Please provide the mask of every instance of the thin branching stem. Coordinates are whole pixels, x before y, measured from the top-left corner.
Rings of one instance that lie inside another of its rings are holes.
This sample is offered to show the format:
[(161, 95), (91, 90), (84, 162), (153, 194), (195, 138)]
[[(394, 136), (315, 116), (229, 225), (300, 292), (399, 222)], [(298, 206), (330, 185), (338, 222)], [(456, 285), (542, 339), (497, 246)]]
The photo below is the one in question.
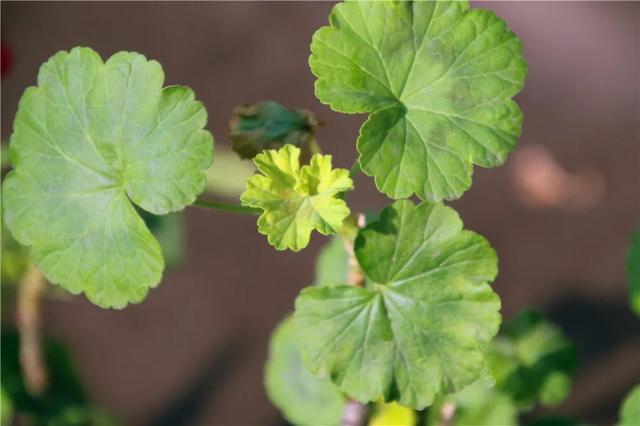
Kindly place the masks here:
[(226, 212), (237, 213), (252, 215), (259, 215), (261, 212), (261, 210), (250, 207), (240, 205), (236, 204), (230, 204), (213, 200), (207, 200), (199, 198), (193, 203), (193, 206)]
[(356, 160), (349, 170), (349, 176), (352, 180), (353, 179), (361, 172), (361, 167), (359, 161), (360, 160)]
[(42, 346), (41, 325), (41, 300), (46, 289), (47, 284), (42, 273), (31, 263), (27, 271), (19, 284), (17, 306), (17, 325), (20, 335), (20, 363), (27, 391), (34, 396), (41, 395), (46, 389), (48, 382), (48, 370), (44, 361)]

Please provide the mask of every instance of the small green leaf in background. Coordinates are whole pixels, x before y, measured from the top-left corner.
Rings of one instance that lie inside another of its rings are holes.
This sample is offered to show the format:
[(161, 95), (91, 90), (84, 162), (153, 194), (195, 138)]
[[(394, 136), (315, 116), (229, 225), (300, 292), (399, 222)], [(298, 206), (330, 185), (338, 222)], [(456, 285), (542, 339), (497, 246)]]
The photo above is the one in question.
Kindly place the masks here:
[(0, 169), (5, 170), (3, 169), (10, 168), (11, 164), (10, 160), (9, 149), (8, 144), (4, 143), (0, 144)]
[(518, 426), (518, 410), (511, 398), (490, 387), (483, 380), (479, 380), (457, 393), (443, 398), (439, 405), (429, 411), (428, 426), (436, 426), (442, 424), (441, 418), (442, 406), (446, 403), (453, 403), (455, 407), (453, 418), (449, 425), (454, 426)]
[(24, 274), (30, 261), (29, 256), (28, 249), (17, 242), (6, 228), (4, 224), (4, 220), (0, 220), (0, 255), (1, 275), (0, 277), (2, 285), (14, 284), (18, 283)]
[[(571, 381), (576, 362), (573, 344), (564, 335), (561, 330), (538, 313), (530, 310), (524, 310), (513, 319), (505, 324), (499, 336), (492, 340), (488, 348), (489, 369), (494, 383), (489, 383), (488, 377), (479, 380), (457, 393), (442, 397), (438, 403), (440, 407), (445, 403), (455, 403), (455, 414), (451, 426), (514, 426), (518, 424), (518, 414), (530, 411), (536, 402), (542, 405), (557, 405), (567, 397), (571, 387)], [(433, 426), (439, 424), (440, 408), (436, 406), (431, 411), (428, 425)]]
[(144, 221), (147, 227), (158, 241), (160, 245), (166, 268), (169, 269), (177, 267), (182, 261), (185, 253), (184, 229), (184, 220), (183, 213), (179, 212), (162, 215), (154, 215), (138, 208), (138, 212)]
[(521, 90), (527, 71), (520, 41), (492, 11), (480, 9), (470, 10), (466, 1), (379, 1), (346, 1), (335, 6), (330, 17), (330, 25), (319, 29), (313, 37), (310, 61), (311, 70), (318, 78), (315, 88), (317, 97), (336, 111), (348, 113), (370, 113), (368, 119), (361, 129), (357, 144), (362, 170), (375, 178), (377, 188), (392, 198), (405, 198), (413, 194), (430, 201), (459, 198), (471, 185), (472, 164), (492, 168), (503, 163), (519, 137), (522, 123), (522, 114), (518, 105), (510, 99)]
[(331, 286), (345, 283), (347, 279), (349, 267), (349, 256), (343, 238), (339, 236), (333, 236), (326, 245), (322, 247), (317, 257), (315, 268), (315, 278), (314, 283), (318, 286)]
[(346, 169), (332, 169), (331, 155), (314, 154), (309, 165), (299, 167), (300, 149), (289, 144), (278, 150), (269, 150), (257, 155), (254, 161), (260, 173), (247, 180), (247, 189), (241, 196), (242, 205), (263, 209), (263, 213), (258, 220), (258, 231), (267, 236), (269, 243), (278, 250), (290, 249), (294, 251), (299, 251), (308, 245), (311, 232), (315, 229), (325, 235), (334, 234), (340, 230), (343, 222), (350, 212), (345, 202), (335, 196), (339, 193), (351, 189), (353, 184)]
[(303, 162), (307, 162), (310, 158), (315, 143), (315, 133), (320, 124), (309, 110), (288, 108), (274, 101), (264, 101), (253, 105), (242, 105), (236, 108), (229, 123), (229, 131), (233, 149), (241, 158), (252, 159), (261, 152), (268, 149), (279, 149), (288, 143), (301, 149)]
[(586, 425), (575, 420), (570, 418), (559, 416), (550, 416), (537, 419), (528, 424), (528, 426), (586, 426)]
[(454, 210), (443, 205), (426, 203), (417, 206), (405, 199), (383, 209), (380, 219), (361, 230), (355, 244), (355, 254), (363, 271), (370, 283), (366, 288), (348, 286), (312, 287), (303, 290), (297, 299), (294, 318), (304, 361), (315, 375), (329, 377), (342, 391), (361, 402), (375, 401), (381, 398), (398, 401), (401, 405), (421, 409), (431, 404), (436, 394), (454, 392), (473, 382), (483, 373), (486, 361), (484, 354), (486, 343), (498, 332), (500, 300), (487, 283), (495, 278), (497, 271), (497, 255), (482, 236), (462, 229), (462, 222)]
[(58, 342), (47, 340), (43, 343), (44, 349), (44, 357), (48, 373), (49, 383), (44, 393), (39, 396), (33, 396), (27, 391), (23, 378), (19, 359), (20, 337), (16, 331), (11, 329), (3, 329), (1, 335), (1, 360), (0, 367), (3, 411), (1, 418), (5, 419), (4, 404), (10, 404), (14, 414), (22, 416), (30, 424), (37, 426), (113, 425), (118, 424), (112, 417), (96, 407), (89, 402), (71, 359), (66, 349)]
[[(0, 283), (4, 286), (17, 284), (25, 273), (30, 260), (27, 247), (20, 244), (15, 240), (5, 225), (3, 217), (0, 217)], [(0, 145), (0, 159), (1, 167), (3, 172), (11, 166), (9, 159), (9, 151), (7, 143)]]
[(271, 337), (270, 352), (265, 372), (265, 383), (268, 395), (273, 404), (279, 408), (288, 421), (296, 425), (306, 425), (310, 426), (321, 425), (326, 426), (339, 425), (344, 407), (345, 399), (329, 380), (315, 377), (305, 367), (300, 356), (291, 318), (289, 317), (280, 323)]
[(144, 299), (149, 288), (159, 284), (164, 266), (160, 246), (135, 210), (134, 204), (156, 216), (179, 210), (192, 203), (205, 186), (205, 170), (212, 161), (213, 138), (204, 128), (208, 114), (189, 88), (181, 86), (163, 87), (164, 73), (159, 63), (133, 52), (118, 52), (105, 62), (90, 48), (75, 48), (68, 52), (59, 52), (43, 64), (38, 75), (38, 86), (28, 88), (20, 101), (10, 145), (13, 169), (3, 183), (4, 222), (18, 242), (30, 247), (33, 260), (50, 282), (58, 284), (74, 294), (82, 292), (94, 303), (103, 307), (121, 308)]
[(549, 322), (539, 313), (526, 309), (507, 323), (504, 328), (504, 332), (492, 342), (490, 350), (490, 360), (491, 368), (496, 380), (496, 388), (511, 397), (517, 404), (520, 409), (528, 410), (536, 403), (553, 406), (562, 402), (570, 392), (572, 379), (576, 366), (576, 355), (574, 346), (558, 327)]
[(640, 423), (640, 385), (636, 385), (631, 391), (625, 399), (621, 407), (620, 412), (620, 426), (638, 426)]
[(640, 227), (634, 232), (632, 243), (627, 258), (627, 278), (629, 283), (630, 299), (630, 303), (633, 311), (638, 315), (640, 315)]
[(0, 388), (0, 426), (8, 426), (11, 424), (14, 413), (13, 406), (10, 397), (8, 393), (4, 388)]
[(210, 193), (231, 199), (237, 199), (246, 188), (246, 180), (255, 174), (255, 167), (253, 163), (240, 159), (235, 153), (228, 149), (217, 146), (214, 162), (206, 171), (207, 178), (206, 191)]

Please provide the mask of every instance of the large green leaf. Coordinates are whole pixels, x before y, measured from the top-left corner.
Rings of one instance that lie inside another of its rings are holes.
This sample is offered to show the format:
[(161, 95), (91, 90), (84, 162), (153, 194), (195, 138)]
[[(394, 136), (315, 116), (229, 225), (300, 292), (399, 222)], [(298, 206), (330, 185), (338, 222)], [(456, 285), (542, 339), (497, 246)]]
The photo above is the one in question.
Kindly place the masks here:
[(247, 190), (240, 196), (243, 205), (259, 208), (264, 211), (258, 220), (258, 231), (267, 236), (269, 243), (279, 250), (290, 249), (296, 252), (307, 246), (313, 228), (325, 235), (334, 234), (340, 230), (344, 220), (350, 212), (345, 202), (337, 197), (338, 193), (351, 189), (353, 184), (346, 169), (332, 169), (330, 155), (315, 154), (309, 164), (300, 168), (300, 149), (292, 145), (286, 145), (279, 150), (268, 150), (256, 156), (254, 161), (260, 173), (247, 180)]
[(462, 229), (462, 223), (455, 211), (442, 205), (426, 203), (416, 206), (404, 199), (384, 209), (379, 220), (369, 225), (360, 232), (355, 244), (355, 254), (369, 282), (366, 288), (344, 286), (306, 288), (297, 299), (295, 317), (303, 358), (313, 374), (329, 376), (340, 389), (361, 402), (372, 401), (382, 397), (386, 400), (398, 400), (400, 404), (420, 409), (430, 404), (437, 393), (450, 393), (461, 389), (478, 378), (485, 369), (484, 348), (498, 330), (500, 301), (488, 284), (497, 274), (497, 257), (483, 236)]
[(627, 278), (629, 283), (630, 299), (630, 303), (633, 311), (638, 315), (640, 315), (640, 228), (638, 228), (634, 234), (631, 246), (627, 258)]
[(300, 353), (291, 318), (289, 316), (278, 325), (271, 338), (269, 358), (265, 370), (265, 384), (269, 398), (282, 412), (288, 421), (296, 425), (322, 425), (326, 426), (339, 425), (344, 406), (345, 400), (336, 387), (328, 380), (313, 376), (303, 364)]
[(493, 12), (480, 9), (468, 10), (467, 1), (444, 2), (414, 1), (349, 1), (336, 5), (330, 17), (331, 25), (318, 30), (313, 37), (310, 62), (312, 71), (317, 77), (316, 96), (335, 110), (348, 113), (371, 113), (357, 138), (363, 172), (375, 177), (377, 188), (393, 198), (403, 198), (415, 193), (424, 200), (457, 199), (471, 184), (472, 164), (493, 167), (503, 163), (519, 137), (522, 121), (521, 111), (511, 99), (522, 87), (527, 70), (519, 40)]
[(103, 62), (98, 54), (87, 48), (75, 48), (68, 52), (59, 52), (41, 67), (38, 77), (38, 86), (28, 88), (21, 99), (11, 139), (11, 153), (14, 169), (3, 183), (4, 216), (7, 226), (19, 242), (30, 247), (34, 262), (50, 281), (61, 285), (72, 293), (84, 292), (91, 301), (103, 307), (122, 307), (131, 302), (140, 302), (161, 279), (163, 261), (159, 245), (135, 210), (133, 203), (155, 215), (179, 210), (192, 203), (205, 186), (205, 170), (212, 160), (213, 137), (203, 129), (207, 120), (207, 112), (188, 87), (176, 86), (163, 87), (164, 75), (160, 64), (136, 53), (120, 52)]
[(340, 236), (333, 236), (330, 240), (320, 251), (316, 260), (315, 271), (315, 277), (314, 284), (320, 286), (329, 286), (341, 284), (347, 282), (349, 267), (349, 255), (346, 248), (344, 239)]
[(637, 426), (640, 422), (640, 385), (636, 385), (625, 399), (621, 407), (620, 412), (620, 426)]

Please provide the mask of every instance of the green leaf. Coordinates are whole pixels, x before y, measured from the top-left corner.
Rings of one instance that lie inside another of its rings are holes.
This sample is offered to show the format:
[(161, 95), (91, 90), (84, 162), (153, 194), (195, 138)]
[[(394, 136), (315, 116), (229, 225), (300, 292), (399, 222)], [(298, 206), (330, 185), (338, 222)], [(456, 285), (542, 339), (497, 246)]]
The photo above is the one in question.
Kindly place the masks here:
[(3, 328), (0, 341), (2, 347), (0, 368), (3, 393), (7, 395), (11, 402), (15, 413), (26, 414), (32, 418), (41, 420), (36, 424), (43, 424), (48, 419), (56, 416), (69, 406), (84, 405), (88, 403), (83, 387), (79, 381), (72, 361), (65, 347), (58, 343), (47, 339), (43, 343), (43, 357), (48, 373), (49, 384), (43, 394), (37, 397), (30, 394), (26, 387), (24, 380), (20, 363), (20, 337), (16, 330)]
[(637, 426), (640, 419), (640, 385), (636, 385), (625, 399), (621, 407), (620, 412), (620, 426)]
[(328, 380), (315, 377), (307, 370), (302, 361), (294, 331), (292, 321), (289, 316), (277, 327), (272, 336), (271, 341), (269, 358), (265, 370), (265, 384), (270, 400), (280, 409), (287, 420), (296, 425), (339, 425), (345, 401), (343, 397), (334, 385)]
[(440, 417), (443, 403), (453, 403), (455, 408), (453, 420), (450, 424), (453, 426), (514, 426), (518, 425), (518, 411), (514, 403), (508, 396), (503, 394), (488, 386), (482, 380), (478, 380), (461, 391), (444, 399), (442, 403), (437, 409), (431, 410), (431, 416), (429, 424), (434, 426), (441, 424)]
[(160, 245), (166, 268), (170, 269), (176, 267), (182, 262), (185, 252), (183, 231), (184, 219), (182, 212), (172, 213), (164, 215), (154, 215), (143, 210), (137, 209), (140, 215), (149, 229)]
[(121, 423), (108, 413), (96, 407), (90, 406), (71, 406), (64, 409), (60, 414), (55, 417), (48, 419), (47, 426), (85, 426), (89, 425), (94, 426), (119, 426)]
[(11, 425), (14, 413), (13, 404), (10, 397), (8, 393), (4, 388), (0, 388), (0, 426), (7, 426)]
[(330, 377), (341, 390), (361, 402), (374, 401), (381, 397), (387, 400), (397, 400), (402, 405), (420, 409), (430, 405), (436, 393), (452, 393), (475, 381), (483, 372), (485, 365), (484, 350), (487, 342), (496, 334), (500, 322), (499, 299), (488, 284), (497, 274), (497, 257), (483, 236), (462, 229), (462, 223), (455, 211), (443, 205), (426, 203), (415, 206), (409, 200), (399, 201), (384, 209), (379, 220), (369, 225), (360, 232), (355, 244), (355, 254), (370, 284), (365, 288), (345, 286), (306, 288), (297, 299), (295, 319), (304, 361), (314, 374)]
[[(56, 341), (45, 339), (43, 343), (43, 356), (48, 375), (48, 384), (43, 394), (36, 396), (30, 394), (25, 385), (20, 362), (20, 336), (14, 329), (2, 329), (1, 344), (2, 349), (0, 366), (2, 387), (2, 403), (10, 403), (14, 414), (21, 419), (23, 423), (37, 426), (110, 425), (118, 424), (111, 416), (91, 404), (88, 400), (82, 385), (79, 380), (74, 364), (66, 348)], [(9, 424), (5, 422), (4, 405), (1, 412), (2, 425)]]
[(345, 283), (347, 279), (349, 267), (349, 256), (343, 238), (339, 236), (333, 236), (330, 240), (321, 250), (317, 258), (315, 268), (315, 277), (314, 284), (320, 286), (331, 286)]
[(23, 276), (29, 264), (29, 258), (28, 249), (24, 246), (15, 241), (10, 232), (6, 228), (3, 219), (0, 226), (0, 248), (1, 246), (0, 256), (1, 274), (0, 276), (2, 285), (13, 284), (18, 283)]
[(310, 157), (310, 152), (315, 141), (315, 132), (320, 125), (313, 114), (308, 110), (288, 108), (273, 101), (264, 101), (253, 105), (242, 105), (236, 108), (229, 123), (229, 131), (234, 150), (242, 158), (251, 159), (261, 152), (268, 149), (278, 149), (288, 144), (301, 148), (303, 161), (308, 161)]
[(570, 418), (559, 416), (548, 416), (533, 421), (527, 426), (586, 426), (586, 425), (575, 420)]
[(526, 309), (505, 325), (504, 333), (492, 342), (490, 353), (491, 369), (496, 380), (497, 389), (511, 397), (521, 409), (528, 410), (537, 402), (543, 405), (557, 405), (567, 397), (571, 388), (571, 381), (576, 365), (576, 357), (574, 345), (564, 335), (562, 331), (538, 313)]
[(1, 144), (0, 145), (0, 169), (4, 170), (5, 168), (9, 168), (11, 167), (11, 163), (10, 158), (8, 145), (4, 143), (3, 143)]
[(330, 17), (331, 25), (318, 30), (313, 37), (310, 61), (311, 70), (317, 77), (316, 96), (334, 110), (347, 113), (370, 113), (361, 130), (357, 145), (363, 172), (374, 177), (378, 189), (393, 198), (405, 198), (414, 193), (420, 198), (435, 201), (458, 198), (471, 184), (472, 164), (490, 168), (502, 164), (515, 145), (521, 131), (522, 113), (512, 97), (521, 90), (528, 69), (522, 55), (521, 42), (493, 12), (481, 9), (468, 10), (467, 1), (444, 2), (412, 1), (379, 2), (373, 1), (348, 1), (335, 6)]
[(352, 188), (352, 182), (346, 169), (332, 169), (330, 155), (317, 154), (312, 157), (310, 164), (300, 167), (299, 161), (300, 149), (291, 145), (287, 145), (279, 150), (268, 150), (256, 156), (254, 161), (260, 173), (247, 180), (247, 190), (240, 196), (243, 205), (265, 210), (258, 220), (258, 232), (268, 236), (268, 242), (278, 250), (290, 249), (297, 252), (308, 245), (311, 231), (315, 229), (325, 235), (333, 234), (339, 231), (345, 218), (349, 215), (349, 209), (344, 201), (335, 196)]
[(640, 228), (638, 228), (633, 236), (632, 244), (627, 257), (627, 276), (629, 284), (630, 298), (630, 303), (633, 311), (638, 315), (640, 315)]
[(163, 263), (160, 247), (134, 208), (134, 204), (153, 214), (164, 214), (182, 209), (193, 202), (205, 185), (204, 169), (211, 163), (213, 143), (211, 134), (203, 129), (207, 120), (207, 112), (188, 87), (179, 86), (163, 87), (164, 75), (160, 64), (136, 53), (119, 51), (104, 63), (99, 55), (89, 48), (75, 48), (68, 52), (59, 52), (40, 68), (37, 87), (27, 88), (20, 102), (10, 146), (14, 169), (3, 183), (4, 216), (7, 226), (19, 242), (30, 247), (33, 260), (49, 281), (59, 284), (72, 293), (83, 293), (98, 306), (120, 308), (131, 302), (140, 302), (161, 279)]

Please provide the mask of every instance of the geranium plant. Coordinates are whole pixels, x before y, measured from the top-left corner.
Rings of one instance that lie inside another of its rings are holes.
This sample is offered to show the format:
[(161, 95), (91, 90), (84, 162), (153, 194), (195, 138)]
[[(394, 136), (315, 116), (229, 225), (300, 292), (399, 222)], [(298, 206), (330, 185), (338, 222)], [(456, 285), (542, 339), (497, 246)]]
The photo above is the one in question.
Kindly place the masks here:
[[(334, 6), (328, 24), (313, 35), (309, 64), (316, 78), (316, 97), (337, 112), (367, 115), (356, 142), (359, 155), (350, 170), (333, 167), (331, 154), (324, 153), (316, 135), (320, 122), (308, 111), (288, 108), (273, 102), (242, 106), (235, 110), (229, 129), (236, 153), (256, 164), (237, 205), (201, 197), (210, 165), (215, 170), (214, 139), (206, 128), (207, 111), (187, 86), (165, 86), (162, 65), (135, 52), (121, 52), (105, 59), (86, 46), (57, 53), (41, 66), (36, 86), (27, 88), (20, 102), (10, 142), (11, 171), (3, 182), (3, 222), (19, 244), (28, 248), (32, 264), (51, 282), (104, 308), (121, 308), (144, 300), (149, 290), (160, 283), (166, 259), (148, 221), (192, 205), (257, 216), (257, 229), (276, 250), (304, 250), (314, 232), (333, 237), (319, 257), (316, 283), (300, 292), (292, 315), (282, 322), (273, 335), (265, 382), (271, 399), (291, 422), (298, 424), (512, 424), (537, 403), (552, 405), (562, 401), (568, 393), (575, 364), (574, 348), (561, 331), (534, 312), (526, 311), (505, 325), (501, 334), (500, 298), (490, 287), (498, 272), (498, 256), (484, 237), (464, 228), (462, 218), (444, 201), (459, 199), (471, 185), (474, 165), (488, 168), (501, 165), (516, 145), (524, 118), (513, 97), (522, 89), (527, 71), (520, 40), (494, 12), (469, 7), (465, 1), (444, 2), (414, 1), (383, 2), (347, 1)], [(377, 189), (392, 200), (380, 213), (351, 211), (346, 197), (354, 188), (353, 177), (361, 172), (374, 179)]]

